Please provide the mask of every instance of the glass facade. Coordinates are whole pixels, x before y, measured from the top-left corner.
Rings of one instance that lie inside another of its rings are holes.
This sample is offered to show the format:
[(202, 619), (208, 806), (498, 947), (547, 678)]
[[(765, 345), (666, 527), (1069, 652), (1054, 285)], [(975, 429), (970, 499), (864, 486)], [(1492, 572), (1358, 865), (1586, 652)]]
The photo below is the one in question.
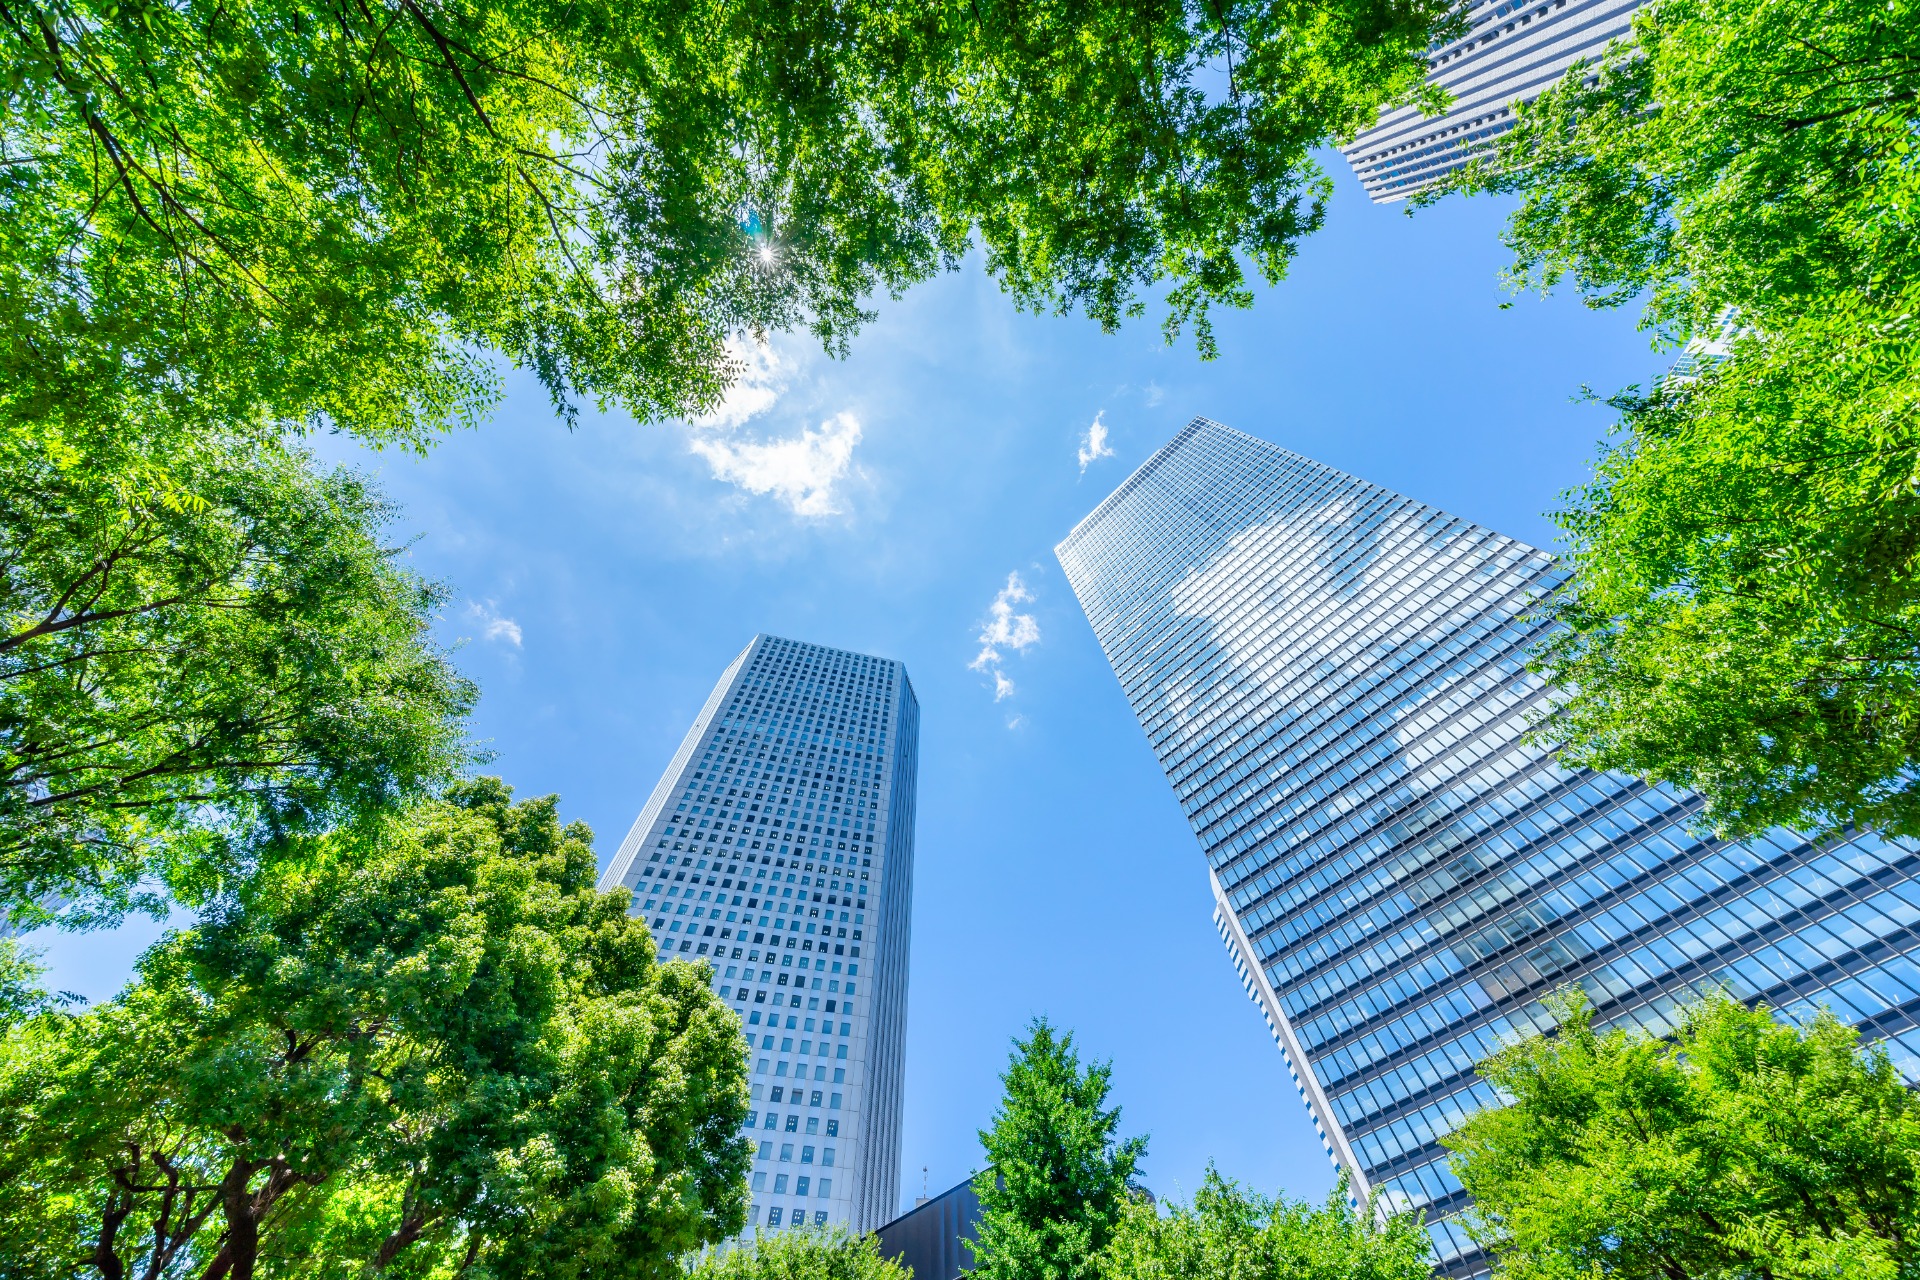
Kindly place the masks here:
[(1428, 81), (1446, 92), (1447, 108), (1436, 117), (1411, 104), (1383, 107), (1376, 123), (1342, 149), (1365, 190), (1376, 203), (1403, 200), (1430, 187), (1454, 169), (1486, 154), (1494, 139), (1514, 126), (1513, 102), (1533, 100), (1579, 61), (1597, 62), (1611, 42), (1630, 38), (1632, 14), (1643, 0), (1464, 0), (1461, 6), (1466, 28), (1449, 41), (1432, 43), (1427, 53)]
[(897, 1206), (919, 705), (901, 663), (762, 634), (728, 666), (602, 879), (600, 887), (627, 886), (665, 956), (706, 962), (715, 991), (738, 1012), (749, 1051), (752, 1105), (744, 1135), (754, 1144), (748, 1235), (757, 1227), (841, 1225), (864, 1232), (890, 1219)]
[(1910, 1079), (1920, 1072), (1920, 853), (1870, 835), (1816, 846), (1784, 830), (1740, 846), (1692, 834), (1697, 797), (1621, 776), (1565, 769), (1522, 736), (1547, 692), (1524, 662), (1542, 627), (1529, 608), (1564, 579), (1549, 554), (1202, 418), (1151, 458), (1062, 541), (1056, 553), (1197, 836), (1208, 866), (1221, 935), (1333, 1160), (1351, 1170), (1356, 1191), (1427, 1209), (1438, 1268), (1465, 1276), (1487, 1265), (1450, 1217), (1466, 1202), (1438, 1139), (1490, 1098), (1473, 1065), (1503, 1041), (1550, 1026), (1541, 998), (1571, 982), (1590, 993), (1602, 1023), (1666, 1031), (1678, 1002), (1717, 987), (1801, 1018), (1823, 1004), (1881, 1038)]

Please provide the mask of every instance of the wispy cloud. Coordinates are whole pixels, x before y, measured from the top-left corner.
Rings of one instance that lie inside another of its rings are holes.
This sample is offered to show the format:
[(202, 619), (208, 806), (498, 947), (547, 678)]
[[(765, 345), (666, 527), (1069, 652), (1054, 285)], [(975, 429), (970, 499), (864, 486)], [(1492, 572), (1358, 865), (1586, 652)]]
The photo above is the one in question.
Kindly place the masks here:
[(801, 517), (825, 517), (839, 514), (843, 508), (835, 486), (851, 472), (853, 452), (862, 435), (861, 425), (852, 414), (841, 412), (822, 422), (817, 429), (806, 429), (798, 436), (753, 442), (718, 436), (695, 436), (690, 449), (708, 463), (715, 477), (757, 495), (773, 495)]
[(817, 518), (841, 514), (844, 509), (841, 482), (854, 472), (853, 453), (862, 436), (861, 424), (851, 413), (839, 412), (796, 435), (752, 438), (741, 434), (741, 428), (776, 409), (801, 371), (801, 362), (768, 344), (732, 340), (727, 351), (739, 370), (739, 376), (713, 411), (693, 419), (689, 450), (707, 463), (715, 479), (735, 485), (750, 494), (773, 497), (799, 516)]
[(1150, 380), (1145, 389), (1144, 402), (1147, 407), (1156, 407), (1165, 401), (1165, 390), (1155, 382)]
[(1010, 730), (1018, 731), (1025, 723), (1025, 717), (1021, 714), (1016, 714), (1009, 717), (1006, 722), (1006, 727)]
[(790, 383), (795, 370), (795, 362), (766, 343), (751, 343), (731, 338), (726, 344), (727, 353), (741, 372), (714, 410), (691, 420), (696, 427), (735, 429), (773, 408)]
[(523, 636), (521, 627), (515, 620), (500, 613), (495, 600), (469, 601), (466, 614), (480, 624), (482, 639), (489, 641), (500, 640), (518, 649), (522, 646)]
[(1003, 649), (1010, 649), (1022, 654), (1041, 639), (1036, 618), (1032, 614), (1017, 612), (1015, 606), (1033, 601), (1033, 596), (1016, 571), (1012, 572), (990, 605), (986, 621), (982, 624), (978, 637), (981, 649), (969, 665), (970, 669), (991, 674), (994, 682), (994, 700), (998, 702), (1013, 694), (1016, 685), (1002, 670)]
[(1078, 453), (1080, 472), (1083, 476), (1089, 465), (1097, 460), (1114, 456), (1114, 451), (1107, 445), (1108, 429), (1103, 421), (1104, 411), (1100, 411), (1083, 435)]

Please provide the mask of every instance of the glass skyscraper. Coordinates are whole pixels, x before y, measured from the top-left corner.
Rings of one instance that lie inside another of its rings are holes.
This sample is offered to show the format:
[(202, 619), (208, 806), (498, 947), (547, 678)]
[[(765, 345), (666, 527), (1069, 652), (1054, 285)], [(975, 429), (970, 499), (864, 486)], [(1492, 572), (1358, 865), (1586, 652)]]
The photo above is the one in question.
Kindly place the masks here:
[(1611, 42), (1630, 37), (1632, 14), (1644, 0), (1465, 0), (1466, 29), (1450, 41), (1433, 43), (1428, 52), (1428, 81), (1446, 90), (1450, 103), (1440, 116), (1429, 116), (1411, 104), (1381, 110), (1378, 121), (1342, 149), (1372, 200), (1387, 203), (1412, 196), (1488, 149), (1493, 138), (1514, 126), (1513, 102), (1532, 100), (1580, 61), (1597, 61)]
[(1529, 611), (1565, 577), (1547, 553), (1249, 436), (1197, 419), (1113, 492), (1061, 542), (1056, 553), (1205, 853), (1220, 932), (1332, 1159), (1351, 1171), (1355, 1192), (1427, 1209), (1438, 1267), (1463, 1276), (1487, 1265), (1450, 1216), (1466, 1203), (1437, 1140), (1492, 1097), (1473, 1066), (1502, 1042), (1551, 1026), (1541, 998), (1572, 982), (1589, 992), (1601, 1023), (1666, 1031), (1681, 1000), (1720, 987), (1799, 1019), (1824, 1004), (1887, 1046), (1910, 1079), (1920, 1072), (1919, 855), (1908, 845), (1866, 836), (1816, 846), (1784, 830), (1740, 846), (1692, 834), (1697, 797), (1613, 774), (1567, 770), (1523, 734), (1547, 692), (1524, 664), (1544, 625)]
[(897, 1207), (917, 760), (918, 703), (902, 664), (888, 660), (760, 634), (727, 667), (600, 882), (633, 890), (633, 913), (646, 919), (665, 957), (708, 961), (717, 993), (739, 1013), (748, 1043), (753, 1104), (745, 1135), (754, 1143), (749, 1227), (846, 1225), (861, 1233), (891, 1219)]

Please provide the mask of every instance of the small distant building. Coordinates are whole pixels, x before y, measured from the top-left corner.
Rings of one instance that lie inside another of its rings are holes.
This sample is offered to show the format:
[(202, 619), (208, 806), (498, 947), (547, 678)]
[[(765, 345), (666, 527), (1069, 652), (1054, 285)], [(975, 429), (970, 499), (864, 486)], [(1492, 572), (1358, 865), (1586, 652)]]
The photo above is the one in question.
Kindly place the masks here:
[(896, 1259), (912, 1271), (913, 1280), (957, 1280), (970, 1268), (973, 1258), (968, 1245), (974, 1241), (983, 1210), (969, 1179), (877, 1228), (882, 1257)]

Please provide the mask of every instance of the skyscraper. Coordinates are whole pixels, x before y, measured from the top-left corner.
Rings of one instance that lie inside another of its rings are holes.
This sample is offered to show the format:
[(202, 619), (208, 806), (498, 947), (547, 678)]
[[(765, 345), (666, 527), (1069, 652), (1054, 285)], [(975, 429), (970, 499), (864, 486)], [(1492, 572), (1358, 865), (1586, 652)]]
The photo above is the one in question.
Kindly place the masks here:
[(1453, 40), (1434, 44), (1429, 51), (1429, 81), (1448, 91), (1452, 103), (1441, 117), (1428, 117), (1410, 105), (1383, 111), (1378, 122), (1342, 150), (1370, 197), (1380, 203), (1411, 197), (1466, 161), (1514, 124), (1511, 103), (1532, 100), (1580, 60), (1597, 60), (1610, 42), (1629, 36), (1631, 16), (1642, 0), (1467, 0), (1468, 31)]
[(754, 1143), (750, 1226), (839, 1225), (863, 1232), (892, 1218), (897, 1207), (917, 758), (918, 702), (901, 663), (760, 634), (727, 667), (600, 882), (627, 886), (665, 956), (710, 962), (716, 992), (739, 1013), (749, 1045), (752, 1106), (745, 1135)]
[(1216, 902), (1215, 922), (1331, 1157), (1351, 1171), (1356, 1192), (1428, 1209), (1438, 1265), (1468, 1275), (1487, 1264), (1448, 1216), (1466, 1204), (1437, 1140), (1492, 1097), (1473, 1066), (1502, 1042), (1552, 1025), (1541, 998), (1571, 982), (1588, 991), (1601, 1023), (1665, 1031), (1680, 1001), (1719, 987), (1802, 1018), (1824, 1003), (1887, 1046), (1910, 1079), (1920, 1074), (1919, 853), (1869, 835), (1818, 846), (1782, 830), (1740, 846), (1692, 834), (1697, 796), (1615, 775), (1565, 769), (1523, 734), (1548, 693), (1523, 664), (1544, 626), (1529, 609), (1565, 577), (1548, 554), (1257, 439), (1196, 419), (1070, 532), (1056, 552), (1200, 842)]

